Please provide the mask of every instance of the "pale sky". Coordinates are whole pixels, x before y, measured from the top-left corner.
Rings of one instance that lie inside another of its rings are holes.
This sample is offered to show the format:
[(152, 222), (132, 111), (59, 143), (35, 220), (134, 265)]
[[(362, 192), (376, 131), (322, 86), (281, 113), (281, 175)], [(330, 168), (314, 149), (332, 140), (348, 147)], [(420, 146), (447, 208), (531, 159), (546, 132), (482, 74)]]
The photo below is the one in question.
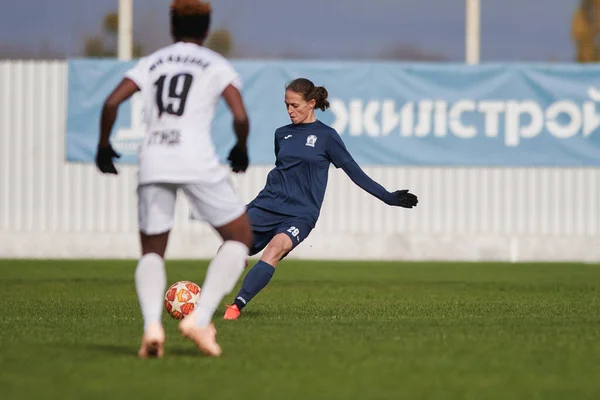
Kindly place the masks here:
[[(236, 50), (242, 54), (276, 57), (282, 53), (323, 59), (352, 58), (373, 58), (397, 46), (414, 46), (427, 53), (440, 54), (450, 61), (462, 62), (464, 58), (464, 0), (306, 0), (300, 1), (278, 0), (213, 0), (213, 28), (224, 27), (233, 33)], [(482, 61), (573, 61), (573, 46), (570, 37), (570, 26), (572, 15), (578, 0), (482, 0)], [(13, 48), (30, 51), (46, 48), (65, 56), (80, 57), (84, 36), (101, 32), (101, 18), (112, 9), (116, 9), (119, 0), (29, 0), (9, 2), (3, 6), (0, 16), (0, 49)], [(153, 50), (168, 43), (168, 0), (134, 0), (135, 27), (136, 39), (142, 42), (146, 49)]]

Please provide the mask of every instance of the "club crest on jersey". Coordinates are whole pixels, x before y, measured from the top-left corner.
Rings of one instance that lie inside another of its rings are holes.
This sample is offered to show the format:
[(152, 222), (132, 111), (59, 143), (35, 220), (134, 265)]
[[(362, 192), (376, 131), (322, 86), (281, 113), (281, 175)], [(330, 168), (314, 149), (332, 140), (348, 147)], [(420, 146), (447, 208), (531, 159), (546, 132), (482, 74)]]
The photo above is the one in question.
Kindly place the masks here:
[(306, 146), (315, 147), (315, 144), (317, 140), (317, 137), (315, 135), (311, 135), (307, 137)]

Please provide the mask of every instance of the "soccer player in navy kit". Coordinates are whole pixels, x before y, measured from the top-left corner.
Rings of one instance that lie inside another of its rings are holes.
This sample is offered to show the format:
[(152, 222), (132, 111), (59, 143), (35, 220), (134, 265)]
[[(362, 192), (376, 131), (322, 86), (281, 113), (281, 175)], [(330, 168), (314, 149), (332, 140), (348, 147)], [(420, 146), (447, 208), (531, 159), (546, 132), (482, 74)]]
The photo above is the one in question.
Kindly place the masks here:
[(275, 168), (270, 171), (264, 188), (248, 206), (247, 210), (253, 232), (254, 242), (250, 250), (251, 256), (265, 249), (260, 261), (249, 271), (233, 304), (227, 307), (224, 318), (228, 320), (238, 319), (241, 311), (254, 296), (268, 284), (279, 261), (303, 241), (314, 227), (318, 219), (327, 184), (330, 164), (343, 169), (353, 182), (372, 195), (389, 205), (411, 208), (417, 205), (417, 197), (406, 190), (390, 192), (367, 176), (353, 159), (336, 130), (315, 119), (314, 109), (326, 110), (329, 106), (327, 90), (323, 87), (317, 87), (308, 79), (300, 78), (286, 84), (285, 103), (292, 123), (276, 130), (274, 144), (276, 159)]

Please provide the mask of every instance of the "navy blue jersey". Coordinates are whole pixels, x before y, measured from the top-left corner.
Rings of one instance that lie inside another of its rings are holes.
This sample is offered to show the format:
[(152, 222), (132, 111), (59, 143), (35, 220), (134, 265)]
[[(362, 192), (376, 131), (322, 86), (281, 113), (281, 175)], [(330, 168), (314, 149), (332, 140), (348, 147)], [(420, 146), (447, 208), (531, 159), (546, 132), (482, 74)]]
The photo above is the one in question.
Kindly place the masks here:
[(354, 160), (346, 148), (338, 133), (332, 128), (318, 121), (312, 123), (295, 125), (291, 124), (277, 129), (275, 133), (275, 144), (276, 166), (268, 175), (265, 187), (249, 205), (272, 211), (280, 214), (304, 218), (314, 226), (319, 216), (328, 180), (328, 171), (331, 163), (337, 168)]

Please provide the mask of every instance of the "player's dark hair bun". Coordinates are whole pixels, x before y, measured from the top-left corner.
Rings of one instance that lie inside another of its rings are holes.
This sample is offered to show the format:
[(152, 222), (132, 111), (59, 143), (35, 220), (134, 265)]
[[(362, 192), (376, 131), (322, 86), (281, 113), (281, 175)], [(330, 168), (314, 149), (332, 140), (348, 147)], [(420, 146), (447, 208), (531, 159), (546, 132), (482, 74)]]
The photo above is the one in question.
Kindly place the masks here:
[(286, 86), (286, 90), (290, 90), (297, 93), (302, 94), (305, 101), (315, 100), (315, 108), (325, 111), (330, 105), (328, 99), (328, 93), (324, 86), (315, 86), (313, 82), (305, 78), (299, 78), (289, 82)]
[(328, 92), (325, 87), (321, 86), (317, 87), (315, 87), (314, 92), (314, 99), (316, 100), (316, 104), (315, 107), (324, 111), (330, 106), (328, 99)]

